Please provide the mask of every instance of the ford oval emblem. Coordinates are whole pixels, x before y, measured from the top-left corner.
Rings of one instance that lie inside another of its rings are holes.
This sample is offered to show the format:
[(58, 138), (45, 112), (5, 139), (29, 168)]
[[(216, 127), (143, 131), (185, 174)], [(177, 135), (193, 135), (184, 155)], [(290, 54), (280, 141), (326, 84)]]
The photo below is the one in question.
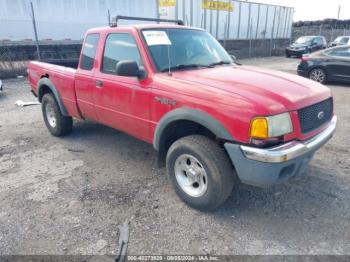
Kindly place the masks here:
[(324, 112), (322, 111), (320, 111), (317, 116), (319, 120), (323, 119), (324, 116)]

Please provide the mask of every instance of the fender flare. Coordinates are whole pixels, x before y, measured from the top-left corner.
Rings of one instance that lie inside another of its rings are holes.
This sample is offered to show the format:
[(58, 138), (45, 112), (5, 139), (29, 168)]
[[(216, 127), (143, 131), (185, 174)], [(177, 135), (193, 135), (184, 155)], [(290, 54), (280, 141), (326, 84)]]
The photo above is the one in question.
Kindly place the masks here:
[(49, 88), (53, 94), (57, 102), (61, 112), (64, 116), (69, 116), (68, 112), (63, 103), (61, 99), (61, 98), (60, 94), (55, 86), (47, 77), (42, 77), (38, 82), (37, 86), (38, 94), (38, 98), (39, 102), (41, 102), (43, 95), (44, 88), (45, 86)]
[(207, 113), (196, 109), (184, 108), (179, 108), (169, 112), (162, 117), (158, 123), (156, 128), (153, 141), (153, 145), (156, 150), (159, 151), (161, 146), (161, 142), (164, 131), (168, 125), (178, 120), (186, 120), (194, 122), (200, 124), (208, 129), (219, 138), (229, 141), (234, 141), (234, 139), (231, 135), (221, 123)]

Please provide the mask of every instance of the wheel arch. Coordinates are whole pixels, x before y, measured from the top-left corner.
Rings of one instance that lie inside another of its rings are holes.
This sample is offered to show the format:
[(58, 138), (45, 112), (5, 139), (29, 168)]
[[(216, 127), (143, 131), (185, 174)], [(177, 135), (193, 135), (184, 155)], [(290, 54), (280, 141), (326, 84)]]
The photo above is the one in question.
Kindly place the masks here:
[(154, 148), (158, 151), (158, 166), (164, 166), (164, 162), (167, 151), (173, 142), (182, 137), (193, 134), (201, 134), (209, 137), (215, 140), (234, 141), (233, 137), (221, 123), (207, 113), (196, 109), (184, 108), (180, 108), (169, 112), (161, 118), (157, 125), (154, 136), (153, 143)]
[(308, 75), (309, 75), (311, 71), (318, 68), (324, 70), (326, 74), (327, 75), (328, 75), (328, 71), (327, 67), (321, 64), (316, 64), (314, 65), (308, 69)]
[(39, 102), (41, 102), (43, 97), (46, 93), (52, 93), (54, 96), (59, 106), (61, 113), (65, 116), (69, 116), (68, 112), (63, 103), (61, 99), (61, 97), (57, 89), (50, 79), (46, 77), (42, 77), (38, 82), (37, 87), (38, 85), (37, 91), (38, 89), (38, 98)]
[(307, 72), (307, 76), (310, 80), (310, 75), (313, 70), (316, 69), (320, 69), (324, 71), (325, 73), (325, 79), (326, 77), (325, 81), (327, 84), (327, 81), (331, 81), (332, 79), (331, 75), (327, 67), (327, 66), (321, 64), (318, 64), (314, 65), (310, 68), (309, 69)]

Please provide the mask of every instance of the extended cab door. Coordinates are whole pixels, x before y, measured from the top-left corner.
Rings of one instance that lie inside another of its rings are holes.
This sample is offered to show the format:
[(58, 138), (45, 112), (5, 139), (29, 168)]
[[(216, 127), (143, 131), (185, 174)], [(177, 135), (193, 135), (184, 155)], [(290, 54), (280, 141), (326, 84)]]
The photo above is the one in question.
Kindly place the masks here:
[(101, 49), (99, 70), (96, 70), (95, 79), (101, 86), (94, 90), (94, 103), (95, 103), (98, 121), (115, 128), (123, 131), (141, 139), (146, 141), (151, 142), (150, 133), (151, 118), (150, 113), (150, 106), (151, 88), (147, 79), (142, 80), (136, 77), (131, 77), (121, 76), (116, 74), (116, 66), (119, 61), (126, 60), (136, 61), (140, 68), (144, 66), (139, 49), (132, 32), (112, 32), (104, 36), (104, 49)]
[(92, 119), (96, 120), (97, 118), (93, 99), (93, 95), (96, 84), (93, 76), (94, 74), (94, 68), (96, 64), (96, 59), (95, 59), (97, 47), (98, 47), (100, 36), (98, 33), (91, 33), (86, 36), (82, 49), (81, 54), (79, 66), (76, 73), (75, 79), (75, 83), (76, 95), (79, 108), (83, 116)]

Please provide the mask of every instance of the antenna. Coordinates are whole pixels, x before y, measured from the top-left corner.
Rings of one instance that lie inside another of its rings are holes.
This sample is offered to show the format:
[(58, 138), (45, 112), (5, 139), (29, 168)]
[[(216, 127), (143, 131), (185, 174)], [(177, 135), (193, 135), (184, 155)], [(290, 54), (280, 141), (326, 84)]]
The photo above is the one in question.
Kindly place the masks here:
[[(171, 73), (171, 68), (170, 53), (170, 45), (167, 45), (167, 49), (168, 61), (168, 74), (169, 76), (173, 75)], [(169, 28), (166, 28), (167, 34), (169, 38)]]

